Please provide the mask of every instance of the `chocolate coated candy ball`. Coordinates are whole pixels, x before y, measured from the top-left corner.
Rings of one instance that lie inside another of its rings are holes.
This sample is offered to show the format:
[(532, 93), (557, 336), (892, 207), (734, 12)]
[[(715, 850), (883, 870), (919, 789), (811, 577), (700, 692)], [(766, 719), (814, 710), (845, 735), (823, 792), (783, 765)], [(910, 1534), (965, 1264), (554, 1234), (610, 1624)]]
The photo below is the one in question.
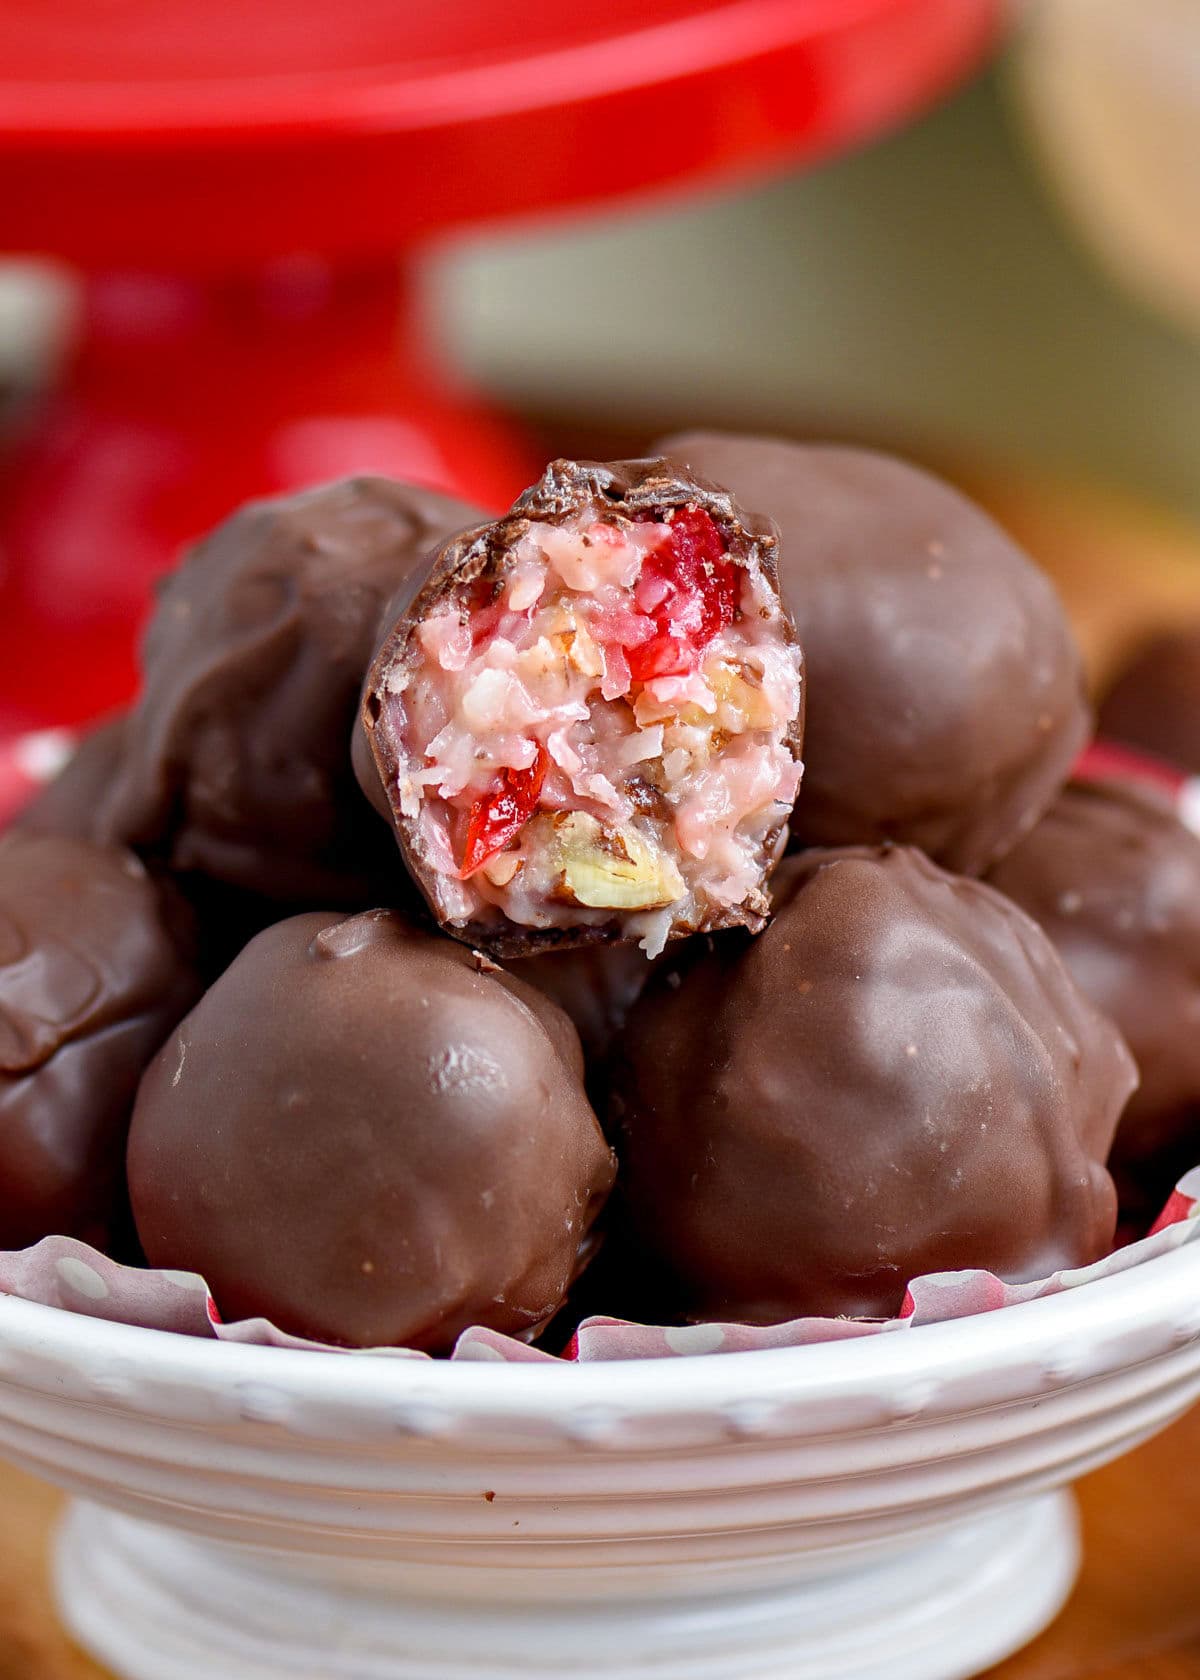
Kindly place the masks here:
[(1029, 913), (1048, 934), (1082, 991), (1117, 1022), (1139, 1067), (1140, 1083), (1122, 1118), (1111, 1158), (1115, 1168), (1154, 1179), (1156, 1160), (1169, 1181), (1177, 1164), (1187, 1167), (1200, 1160), (1200, 840), (1181, 823), (1165, 800), (1145, 790), (1108, 782), (1069, 785), (1033, 830), (991, 874), (992, 883)]
[(591, 1226), (612, 1183), (613, 1161), (582, 1090), (579, 1042), (566, 1017), (539, 994), (456, 943), (421, 932), (391, 911), (340, 919), (317, 912), (274, 925), (251, 943), (173, 1034), (143, 1080), (131, 1133), (128, 1178), (138, 1231), (150, 1263), (203, 1273), (227, 1319), (263, 1315), (293, 1334), (349, 1345), (398, 1345), (443, 1352), (473, 1322), (515, 1334), (530, 1333), (557, 1311), (588, 1247)]
[(776, 520), (781, 532), (780, 577), (805, 652), (809, 681), (804, 780), (792, 820), (793, 835), (806, 844), (833, 845), (895, 841), (917, 845), (950, 869), (978, 875), (1031, 827), (1063, 783), (1090, 730), (1079, 657), (1053, 586), (1003, 531), (956, 490), (904, 462), (866, 450), (710, 433), (690, 433), (664, 440), (655, 447), (726, 484), (744, 505)]
[(22, 1248), (50, 1234), (70, 1235), (103, 1247), (124, 1214), (124, 1148), (130, 1112), (141, 1071), (200, 990), (188, 954), (189, 929), (183, 909), (129, 852), (65, 838), (38, 837), (15, 832), (0, 840), (0, 1249)]
[[(117, 714), (85, 736), (64, 768), (17, 816), (12, 826), (24, 833), (96, 840), (99, 810), (121, 764), (126, 730), (126, 713)], [(248, 940), (265, 926), (288, 913), (287, 908), (265, 895), (236, 888), (205, 874), (193, 871), (174, 875), (171, 881), (193, 911), (196, 966), (206, 981), (216, 977)]]
[(586, 947), (547, 953), (513, 962), (509, 972), (541, 991), (567, 1013), (578, 1032), (590, 1076), (602, 1076), (613, 1041), (654, 972), (656, 966), (637, 945)]
[(190, 554), (165, 583), (141, 653), (145, 686), (128, 720), (116, 773), (98, 808), (94, 836), (155, 852), (179, 872), (196, 872), (286, 904), (302, 900), (353, 905), (372, 901), (377, 875), (395, 875), (389, 836), (358, 791), (348, 758), (352, 724), (383, 607), (415, 563), (444, 536), (476, 517), (475, 511), (436, 493), (377, 478), (359, 478), (244, 507)]
[(1136, 1082), (1132, 1062), (1116, 1028), (1081, 995), (1042, 932), (1013, 905), (985, 885), (949, 875), (912, 848), (801, 853), (780, 866), (777, 917), (759, 938), (698, 943), (654, 981), (633, 1013), (618, 1051), (613, 1109), (622, 1171), (623, 1240), (641, 1251), (647, 1290), (667, 1297), (681, 1317), (771, 1323), (809, 1314), (894, 1315), (911, 1277), (936, 1270), (981, 1267), (1019, 1281), (1094, 1261), (1112, 1244), (1116, 1207), (1112, 1183), (1103, 1165), (1122, 1106)]
[(1150, 753), (1194, 774), (1200, 773), (1200, 626), (1159, 634), (1139, 648), (1115, 680), (1100, 707), (1098, 725), (1100, 736)]
[(97, 840), (97, 813), (120, 763), (125, 731), (125, 713), (118, 713), (95, 727), (81, 740), (65, 766), (17, 815), (13, 824), (24, 832), (88, 840)]

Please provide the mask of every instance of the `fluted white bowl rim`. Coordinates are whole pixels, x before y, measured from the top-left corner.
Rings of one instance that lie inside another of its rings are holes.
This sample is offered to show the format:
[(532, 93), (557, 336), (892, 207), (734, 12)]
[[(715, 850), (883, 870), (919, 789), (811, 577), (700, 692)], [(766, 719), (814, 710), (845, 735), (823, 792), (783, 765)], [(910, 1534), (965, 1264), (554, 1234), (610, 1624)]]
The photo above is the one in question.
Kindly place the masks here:
[(264, 1384), (272, 1393), (346, 1412), (346, 1421), (408, 1402), (450, 1409), (460, 1419), (510, 1417), (552, 1422), (595, 1404), (638, 1416), (690, 1415), (748, 1400), (800, 1402), (891, 1391), (920, 1381), (942, 1396), (933, 1409), (953, 1413), (956, 1385), (990, 1372), (1037, 1392), (1140, 1364), (1200, 1339), (1200, 1242), (1193, 1242), (1055, 1295), (967, 1317), (877, 1335), (788, 1348), (597, 1362), (441, 1361), (267, 1346), (205, 1339), (111, 1322), (9, 1296), (0, 1297), (0, 1384), (56, 1392), (73, 1376), (108, 1365), (126, 1367), (157, 1387), (186, 1390), (193, 1403), (211, 1399), (214, 1417), (227, 1418), (228, 1393)]

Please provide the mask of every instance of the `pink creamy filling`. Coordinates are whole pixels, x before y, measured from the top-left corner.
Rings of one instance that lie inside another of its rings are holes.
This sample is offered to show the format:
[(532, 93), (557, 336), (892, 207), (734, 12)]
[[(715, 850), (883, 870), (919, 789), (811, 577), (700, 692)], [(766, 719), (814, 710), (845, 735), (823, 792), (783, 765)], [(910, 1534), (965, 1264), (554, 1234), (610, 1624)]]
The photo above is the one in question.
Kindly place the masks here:
[[(767, 841), (795, 800), (801, 771), (785, 741), (800, 704), (799, 654), (786, 640), (777, 603), (764, 583), (721, 561), (731, 623), (707, 616), (693, 643), (660, 635), (673, 585), (661, 575), (670, 523), (607, 523), (588, 511), (561, 525), (534, 524), (520, 541), (500, 596), (476, 607), (448, 606), (420, 624), (421, 662), (404, 680), (392, 700), (408, 760), (398, 790), (402, 812), (416, 821), (426, 854), (441, 878), (443, 909), (453, 922), (508, 920), (534, 929), (604, 923), (619, 915), (653, 955), (674, 925), (700, 926), (711, 913), (740, 905), (760, 886)], [(672, 668), (640, 681), (630, 672), (634, 668)]]

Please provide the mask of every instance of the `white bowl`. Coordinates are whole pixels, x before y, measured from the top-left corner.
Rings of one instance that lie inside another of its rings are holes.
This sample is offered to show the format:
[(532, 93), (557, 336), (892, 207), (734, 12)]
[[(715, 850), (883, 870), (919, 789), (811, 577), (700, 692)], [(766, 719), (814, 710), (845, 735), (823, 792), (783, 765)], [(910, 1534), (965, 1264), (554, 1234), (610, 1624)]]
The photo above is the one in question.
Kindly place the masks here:
[(1057, 1612), (1074, 1578), (1078, 1552), (1066, 1483), (1166, 1426), (1200, 1394), (1200, 1244), (1190, 1244), (1064, 1294), (973, 1318), (868, 1339), (774, 1351), (588, 1365), (434, 1363), (210, 1342), (104, 1322), (11, 1298), (0, 1299), (0, 1451), (78, 1494), (59, 1545), (58, 1586), (64, 1618), (84, 1644), (128, 1680), (426, 1680), (574, 1675), (737, 1680), (946, 1680), (976, 1672), (1024, 1643)]

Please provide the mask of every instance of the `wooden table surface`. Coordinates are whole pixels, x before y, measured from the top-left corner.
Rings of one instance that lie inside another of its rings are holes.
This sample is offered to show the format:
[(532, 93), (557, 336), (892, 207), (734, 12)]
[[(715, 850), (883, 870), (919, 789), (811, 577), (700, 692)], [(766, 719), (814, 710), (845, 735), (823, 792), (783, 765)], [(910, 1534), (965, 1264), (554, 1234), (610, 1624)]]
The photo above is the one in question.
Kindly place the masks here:
[[(1077, 1589), (1059, 1621), (1022, 1653), (991, 1673), (995, 1680), (1200, 1680), (1200, 1412), (1200, 1407), (1166, 1433), (1085, 1480), (1077, 1489), (1083, 1518), (1084, 1563)], [(1094, 682), (1146, 624), (1200, 616), (1200, 537), (1135, 506), (1098, 494), (1004, 476), (971, 479), (970, 486), (1056, 576), (1083, 644)], [(53, 1489), (0, 1464), (0, 1680), (105, 1680), (106, 1672), (76, 1649), (56, 1621), (47, 1576), (50, 1539), (64, 1501)], [(601, 454), (606, 439), (588, 441)]]

